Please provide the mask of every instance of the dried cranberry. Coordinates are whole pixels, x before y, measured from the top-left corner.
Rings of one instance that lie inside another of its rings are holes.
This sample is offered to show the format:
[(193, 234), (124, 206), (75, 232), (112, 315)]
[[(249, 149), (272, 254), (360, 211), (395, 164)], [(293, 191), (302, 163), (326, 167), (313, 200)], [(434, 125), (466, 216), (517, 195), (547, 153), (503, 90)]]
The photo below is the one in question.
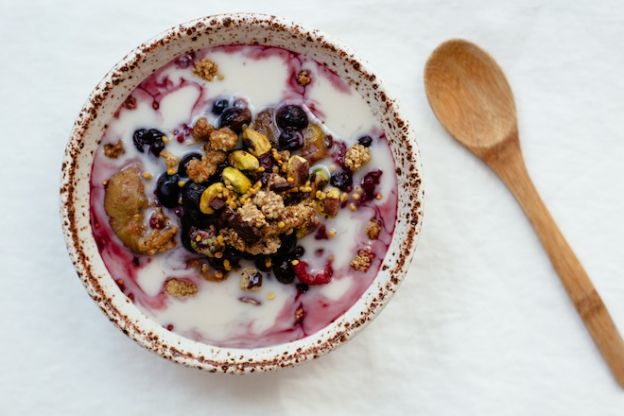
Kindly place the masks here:
[(244, 126), (250, 124), (252, 118), (251, 111), (247, 108), (230, 107), (224, 110), (221, 115), (219, 119), (219, 128), (228, 127), (237, 133), (241, 133)]
[(224, 111), (224, 110), (228, 108), (229, 104), (229, 100), (225, 99), (218, 99), (213, 103), (212, 107), (211, 112), (216, 115), (221, 115)]
[(303, 108), (297, 105), (284, 105), (278, 109), (275, 116), (276, 122), (279, 127), (283, 129), (287, 129), (291, 128), (294, 129), (301, 130), (308, 126), (309, 121), (307, 115), (303, 109)]
[(295, 278), (295, 274), (290, 260), (286, 259), (280, 259), (274, 263), (272, 267), (273, 273), (279, 282), (285, 284), (289, 284), (293, 282)]
[(178, 184), (179, 178), (178, 174), (170, 175), (164, 173), (158, 178), (155, 193), (158, 200), (161, 205), (168, 208), (175, 208), (179, 203), (180, 189)]
[(316, 232), (314, 237), (315, 237), (316, 240), (327, 240), (328, 238), (327, 231), (325, 225), (321, 225)]
[(193, 152), (187, 154), (182, 157), (179, 163), (178, 168), (178, 175), (182, 177), (187, 177), (187, 167), (189, 162), (196, 159), (198, 160), (202, 158), (201, 154), (197, 152)]
[(304, 261), (300, 261), (296, 265), (292, 267), (299, 281), (306, 284), (311, 285), (319, 285), (326, 284), (330, 282), (333, 276), (333, 269), (330, 262), (327, 263), (322, 271), (315, 274), (311, 274), (308, 270), (308, 264)]
[(361, 186), (363, 190), (363, 195), (361, 199), (362, 202), (368, 201), (372, 200), (375, 196), (375, 190), (380, 181), (380, 178), (383, 172), (380, 170), (376, 170), (367, 173), (363, 178), (361, 182)]
[(282, 130), (278, 138), (278, 148), (281, 150), (296, 150), (301, 148), (304, 144), (304, 139), (302, 134), (300, 131), (290, 128)]
[(347, 149), (346, 144), (342, 141), (334, 140), (331, 150), (331, 156), (334, 161), (340, 166), (344, 167), (344, 160)]
[(359, 138), (358, 141), (359, 144), (365, 147), (370, 147), (372, 144), (372, 137), (368, 135), (366, 135)]
[(350, 192), (353, 182), (351, 173), (347, 171), (337, 171), (331, 175), (330, 180), (331, 185), (332, 185), (344, 192)]

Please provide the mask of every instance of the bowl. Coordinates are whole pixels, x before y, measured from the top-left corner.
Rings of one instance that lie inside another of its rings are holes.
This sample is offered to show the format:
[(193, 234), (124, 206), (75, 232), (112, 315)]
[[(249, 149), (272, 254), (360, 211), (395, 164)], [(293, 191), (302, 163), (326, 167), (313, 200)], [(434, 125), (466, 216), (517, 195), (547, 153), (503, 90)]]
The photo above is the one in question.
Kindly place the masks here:
[[(389, 98), (377, 77), (353, 54), (315, 30), (306, 30), (296, 24), (271, 16), (252, 14), (225, 14), (200, 18), (174, 27), (137, 47), (118, 62), (94, 89), (75, 121), (62, 165), (61, 202), (61, 217), (68, 250), (78, 275), (92, 298), (113, 323), (139, 344), (169, 360), (213, 372), (232, 373), (247, 373), (277, 369), (318, 357), (345, 342), (364, 327), (387, 303), (404, 277), (415, 247), (421, 224), (423, 191), (421, 183), (419, 155), (413, 134), (407, 122), (399, 113), (396, 102)], [(120, 290), (107, 270), (97, 248), (90, 224), (89, 195), (89, 179), (95, 151), (114, 112), (140, 81), (157, 68), (189, 50), (228, 44), (264, 44), (293, 50), (326, 65), (356, 89), (366, 100), (382, 125), (395, 159), (399, 193), (396, 225), (391, 243), (377, 275), (369, 288), (350, 309), (328, 326), (310, 336), (288, 343), (262, 348), (245, 349), (216, 347), (189, 339), (167, 330), (140, 311)]]

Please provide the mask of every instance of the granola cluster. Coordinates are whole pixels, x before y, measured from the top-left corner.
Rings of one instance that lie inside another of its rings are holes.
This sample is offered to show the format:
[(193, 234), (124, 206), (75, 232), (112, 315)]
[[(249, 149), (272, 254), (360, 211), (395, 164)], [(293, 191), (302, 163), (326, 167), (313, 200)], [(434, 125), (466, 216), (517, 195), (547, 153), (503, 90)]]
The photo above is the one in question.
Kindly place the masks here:
[[(105, 197), (105, 207), (113, 229), (122, 242), (137, 254), (154, 255), (174, 248), (179, 240), (194, 256), (188, 262), (204, 279), (217, 282), (226, 279), (230, 271), (238, 269), (242, 258), (253, 260), (258, 268), (245, 270), (240, 284), (243, 290), (255, 291), (262, 285), (262, 276), (256, 270), (271, 271), (281, 283), (292, 283), (296, 277), (300, 283), (310, 285), (329, 283), (333, 274), (331, 258), (322, 271), (312, 272), (301, 258), (303, 248), (296, 241), (318, 230), (323, 218), (335, 217), (344, 208), (354, 210), (375, 196), (374, 190), (379, 181), (380, 171), (372, 171), (365, 175), (360, 186), (353, 187), (352, 175), (371, 160), (369, 136), (349, 147), (327, 135), (319, 125), (309, 121), (306, 111), (301, 106), (287, 104), (259, 112), (254, 119), (245, 103), (219, 100), (217, 123), (211, 123), (207, 117), (199, 117), (187, 130), (193, 143), (201, 143), (201, 150), (178, 157), (167, 146), (171, 139), (158, 129), (138, 129), (133, 136), (133, 143), (139, 152), (151, 154), (162, 162), (165, 168), (156, 181), (154, 202), (145, 195), (144, 181), (153, 179), (152, 172), (141, 171), (137, 164), (122, 170), (108, 180)], [(196, 283), (171, 277), (164, 290), (172, 296), (185, 297), (196, 294)], [(218, 67), (211, 60), (195, 62), (194, 74), (213, 81), (218, 75)], [(367, 271), (374, 258), (372, 251), (360, 250), (350, 265), (354, 270)], [(380, 229), (379, 221), (370, 220), (365, 232), (372, 241), (378, 237)], [(119, 141), (104, 148), (110, 158), (124, 151)], [(309, 71), (300, 71), (297, 81), (304, 85), (311, 81)], [(327, 239), (335, 236), (335, 230), (323, 231)]]

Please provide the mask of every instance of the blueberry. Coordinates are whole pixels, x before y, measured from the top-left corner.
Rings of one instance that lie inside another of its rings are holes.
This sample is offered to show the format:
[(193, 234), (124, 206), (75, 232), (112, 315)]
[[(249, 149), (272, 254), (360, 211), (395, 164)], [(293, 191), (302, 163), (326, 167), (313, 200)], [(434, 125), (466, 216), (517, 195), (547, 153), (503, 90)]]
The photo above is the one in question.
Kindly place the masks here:
[(190, 161), (196, 159), (198, 160), (202, 158), (201, 154), (196, 152), (192, 152), (187, 154), (182, 157), (179, 163), (178, 168), (178, 175), (182, 177), (187, 177), (187, 166)]
[(370, 147), (372, 143), (372, 137), (368, 135), (366, 135), (359, 138), (358, 141), (359, 144), (365, 147)]
[(290, 260), (285, 259), (281, 259), (273, 264), (272, 270), (277, 280), (281, 283), (285, 284), (289, 284), (293, 282), (295, 278), (295, 274)]
[(298, 259), (299, 258), (300, 258), (305, 254), (305, 250), (303, 246), (299, 245), (297, 245), (293, 253), (293, 256)]
[(214, 115), (221, 115), (224, 111), (224, 110), (228, 108), (229, 104), (229, 100), (225, 99), (219, 99), (215, 101), (214, 100), (211, 111)]
[(337, 171), (331, 175), (330, 180), (331, 185), (332, 185), (345, 192), (349, 192), (352, 186), (352, 176), (349, 172), (343, 171)]
[(300, 106), (296, 105), (284, 105), (277, 110), (276, 115), (276, 122), (279, 127), (283, 129), (291, 128), (301, 130), (308, 126), (308, 118), (306, 113)]
[(180, 193), (180, 189), (178, 185), (179, 178), (178, 174), (170, 175), (164, 173), (158, 178), (155, 193), (158, 200), (162, 206), (169, 208), (175, 208), (178, 204)]
[(302, 134), (300, 131), (290, 128), (288, 128), (281, 131), (278, 140), (278, 146), (280, 150), (296, 150), (301, 148), (304, 144), (304, 139)]
[(224, 110), (221, 115), (219, 119), (219, 128), (228, 127), (237, 133), (241, 133), (244, 126), (250, 124), (252, 118), (251, 111), (247, 108), (230, 107)]
[(154, 156), (158, 157), (165, 146), (163, 139), (164, 133), (156, 129), (148, 129), (137, 129), (133, 134), (133, 142), (135, 146), (139, 152), (144, 153), (145, 146), (148, 146), (149, 150)]
[[(256, 268), (261, 271), (266, 272), (270, 271), (271, 267), (271, 261), (270, 257), (261, 255), (255, 258), (254, 263)], [(269, 264), (267, 267), (267, 263)]]
[(185, 184), (182, 190), (182, 201), (184, 209), (198, 209), (201, 196), (207, 186), (203, 184), (200, 184), (190, 181)]

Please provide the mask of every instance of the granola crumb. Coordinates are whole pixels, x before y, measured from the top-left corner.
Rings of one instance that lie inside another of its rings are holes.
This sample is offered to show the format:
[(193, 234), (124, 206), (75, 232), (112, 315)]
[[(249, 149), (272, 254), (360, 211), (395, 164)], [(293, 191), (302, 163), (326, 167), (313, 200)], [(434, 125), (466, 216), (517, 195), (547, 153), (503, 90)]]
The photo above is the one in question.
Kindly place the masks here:
[(225, 280), (228, 276), (228, 274), (224, 274), (223, 272), (217, 271), (208, 264), (199, 260), (195, 259), (190, 262), (190, 266), (194, 268), (199, 271), (200, 275), (207, 281), (219, 282)]
[(378, 238), (381, 228), (381, 226), (379, 220), (373, 218), (368, 221), (366, 229), (366, 233), (370, 240), (375, 240)]
[(104, 152), (105, 156), (112, 159), (116, 159), (121, 155), (125, 153), (125, 149), (123, 143), (121, 139), (120, 139), (115, 143), (110, 143), (104, 144)]
[(370, 161), (371, 157), (369, 148), (359, 144), (355, 144), (348, 149), (345, 155), (344, 164), (350, 171), (355, 172), (363, 166)]
[(161, 230), (160, 229), (156, 229), (147, 236), (141, 239), (138, 244), (139, 246), (139, 251), (147, 255), (153, 256), (153, 255), (167, 251), (174, 248), (176, 245), (175, 238), (177, 231), (177, 227), (168, 227)]
[(211, 148), (215, 150), (219, 150), (228, 151), (235, 147), (238, 141), (238, 137), (229, 127), (225, 127), (217, 130), (211, 131), (209, 139)]
[(221, 151), (211, 151), (209, 150), (200, 160), (194, 159), (189, 162), (187, 166), (187, 174), (190, 180), (197, 183), (205, 182), (207, 180), (216, 172), (218, 165), (224, 161), (226, 157), (225, 153)]
[(196, 284), (191, 281), (183, 279), (177, 278), (169, 278), (165, 283), (165, 291), (170, 295), (175, 297), (182, 298), (193, 296), (197, 294), (198, 288)]
[(240, 282), (240, 289), (247, 291), (259, 291), (262, 285), (262, 274), (258, 272), (255, 268), (248, 268), (241, 271)]
[(358, 250), (356, 256), (352, 260), (350, 266), (355, 270), (364, 272), (368, 271), (375, 256), (373, 252), (370, 249), (367, 248)]
[(172, 175), (176, 173), (178, 168), (179, 160), (177, 157), (168, 151), (164, 150), (160, 153), (160, 157), (164, 159), (166, 167), (167, 174)]
[(205, 117), (201, 117), (196, 121), (191, 130), (191, 135), (195, 140), (200, 141), (208, 141), (212, 132), (214, 131), (214, 128), (208, 121)]
[(256, 206), (260, 209), (267, 219), (277, 219), (284, 208), (284, 202), (282, 197), (276, 193), (272, 191), (259, 191), (254, 197), (253, 201)]
[(240, 216), (241, 220), (247, 223), (256, 228), (261, 228), (267, 224), (264, 214), (254, 205), (250, 203), (246, 203), (237, 210), (237, 211)]
[(215, 62), (210, 59), (204, 58), (195, 63), (193, 73), (197, 76), (206, 80), (210, 82), (216, 79), (221, 80), (224, 78), (222, 74), (219, 73), (219, 67)]
[(149, 180), (153, 179), (153, 174), (151, 172), (145, 171), (144, 173), (143, 171), (142, 177), (143, 175), (144, 179)]
[(273, 292), (269, 292), (268, 294), (267, 292), (266, 299), (270, 301), (270, 300), (274, 300), (276, 298), (276, 294)]
[(310, 84), (312, 80), (311, 75), (309, 70), (302, 70), (297, 74), (297, 83), (302, 86), (306, 86)]
[(304, 310), (302, 305), (299, 305), (295, 311), (294, 315), (295, 321), (296, 324), (301, 323), (303, 320), (305, 316), (305, 310)]

